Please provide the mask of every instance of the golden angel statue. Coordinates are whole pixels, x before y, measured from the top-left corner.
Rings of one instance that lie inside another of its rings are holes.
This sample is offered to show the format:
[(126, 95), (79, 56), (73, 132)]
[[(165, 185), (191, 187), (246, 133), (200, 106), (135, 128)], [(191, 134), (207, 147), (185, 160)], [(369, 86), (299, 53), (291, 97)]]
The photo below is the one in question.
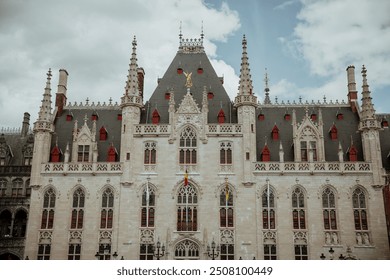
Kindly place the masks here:
[(193, 72), (189, 73), (184, 72), (185, 78), (186, 76), (186, 81), (185, 86), (188, 88), (192, 87), (193, 83), (192, 85), (191, 75), (192, 77), (192, 73)]

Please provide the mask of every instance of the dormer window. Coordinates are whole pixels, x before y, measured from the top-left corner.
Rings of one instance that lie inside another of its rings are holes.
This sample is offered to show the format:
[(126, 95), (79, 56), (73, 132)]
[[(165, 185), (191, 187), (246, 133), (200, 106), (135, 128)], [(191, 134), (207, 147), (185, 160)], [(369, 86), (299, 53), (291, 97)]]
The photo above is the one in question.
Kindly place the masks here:
[(330, 132), (330, 136), (332, 140), (337, 140), (337, 129), (335, 125), (333, 124), (331, 128), (330, 129), (329, 134)]
[(208, 92), (207, 97), (210, 101), (212, 99), (214, 98), (214, 94), (212, 92)]
[(165, 94), (165, 100), (170, 100), (170, 94), (171, 93), (167, 92)]
[(336, 115), (336, 118), (339, 120), (343, 120), (343, 114), (338, 112)]
[(152, 123), (154, 124), (158, 124), (160, 121), (160, 116), (157, 109), (155, 109), (152, 114)]
[(258, 120), (261, 121), (265, 120), (265, 115), (262, 113), (261, 112), (258, 116)]
[(108, 134), (106, 128), (103, 126), (102, 126), (99, 131), (99, 140), (102, 141), (106, 141), (107, 139)]
[(122, 114), (118, 114), (117, 116), (117, 120), (122, 120)]
[(317, 114), (313, 113), (312, 113), (310, 117), (312, 121), (316, 121), (317, 119)]
[(117, 161), (117, 151), (113, 145), (111, 145), (108, 150), (107, 157), (107, 161), (109, 162), (113, 162)]
[(181, 68), (177, 68), (177, 73), (180, 74), (178, 75), (183, 74), (183, 69)]
[(270, 160), (270, 151), (267, 145), (266, 143), (262, 151), (261, 156), (261, 161), (265, 162), (269, 162)]
[(272, 140), (279, 140), (279, 130), (277, 126), (275, 124), (274, 126), (271, 133), (272, 135)]
[(349, 160), (349, 161), (354, 162), (358, 161), (357, 160), (357, 150), (353, 144), (351, 144), (351, 146), (348, 150), (347, 152)]
[(225, 122), (225, 115), (223, 109), (220, 109), (219, 113), (218, 114), (218, 123), (221, 124)]
[(97, 121), (98, 119), (98, 114), (95, 112), (94, 112), (91, 117), (92, 122), (93, 121)]
[(78, 162), (88, 162), (89, 160), (90, 146), (88, 145), (78, 145)]
[(202, 74), (203, 72), (203, 68), (199, 67), (197, 70), (197, 72), (198, 74)]
[(384, 128), (388, 128), (389, 127), (388, 122), (387, 120), (383, 119), (381, 123), (381, 126)]
[(66, 115), (66, 121), (72, 121), (73, 119), (73, 115), (74, 114), (70, 113)]
[(53, 162), (60, 162), (61, 151), (57, 145), (56, 146), (55, 145), (51, 151), (50, 155), (51, 159), (50, 161)]
[(289, 121), (291, 120), (291, 115), (288, 113), (287, 112), (284, 116), (284, 120)]

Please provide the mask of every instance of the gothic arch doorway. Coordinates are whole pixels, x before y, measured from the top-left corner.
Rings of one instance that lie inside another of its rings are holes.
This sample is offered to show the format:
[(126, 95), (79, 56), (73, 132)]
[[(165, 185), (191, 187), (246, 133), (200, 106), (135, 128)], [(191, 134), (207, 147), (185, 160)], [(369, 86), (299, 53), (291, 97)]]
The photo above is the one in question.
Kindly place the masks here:
[(187, 239), (186, 239), (177, 243), (175, 247), (174, 248), (174, 259), (177, 260), (199, 260), (200, 258), (200, 250), (199, 245), (195, 242), (191, 240)]

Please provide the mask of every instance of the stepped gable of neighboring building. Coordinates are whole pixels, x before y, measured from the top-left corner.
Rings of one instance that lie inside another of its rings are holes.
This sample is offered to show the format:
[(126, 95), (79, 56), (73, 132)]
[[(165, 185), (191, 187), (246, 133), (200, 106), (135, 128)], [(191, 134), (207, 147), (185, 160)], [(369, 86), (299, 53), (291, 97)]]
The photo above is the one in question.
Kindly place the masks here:
[[(270, 161), (279, 161), (279, 156), (280, 144), (281, 142), (284, 154), (284, 161), (294, 161), (293, 137), (293, 111), (295, 111), (296, 121), (298, 124), (302, 122), (305, 116), (307, 110), (308, 116), (314, 125), (318, 125), (321, 110), (323, 129), (325, 156), (325, 161), (338, 161), (339, 144), (340, 144), (344, 155), (344, 160), (348, 161), (347, 152), (352, 143), (357, 151), (357, 161), (363, 161), (363, 155), (361, 135), (358, 132), (359, 116), (351, 110), (350, 106), (345, 104), (309, 104), (301, 103), (296, 105), (278, 104), (272, 104), (260, 105), (256, 112), (257, 116), (256, 124), (257, 138), (257, 150), (258, 160), (261, 160), (260, 154), (266, 142), (270, 152)], [(278, 129), (279, 138), (275, 140), (272, 134), (273, 129), (276, 125)], [(337, 130), (337, 136), (333, 139), (330, 131), (334, 125)]]
[[(180, 45), (177, 53), (164, 75), (158, 82), (157, 86), (149, 100), (145, 105), (145, 109), (140, 123), (152, 123), (152, 114), (156, 108), (160, 116), (160, 123), (168, 123), (169, 119), (168, 109), (169, 105), (169, 93), (173, 90), (176, 110), (180, 105), (189, 88), (190, 92), (200, 109), (202, 105), (202, 97), (205, 86), (208, 93), (208, 106), (209, 110), (208, 117), (208, 123), (218, 123), (218, 114), (222, 108), (225, 115), (225, 122), (237, 123), (235, 110), (229, 97), (223, 86), (223, 79), (217, 75), (204, 50), (203, 43), (203, 35), (198, 39), (183, 39), (180, 34)], [(191, 84), (186, 83), (191, 81)]]

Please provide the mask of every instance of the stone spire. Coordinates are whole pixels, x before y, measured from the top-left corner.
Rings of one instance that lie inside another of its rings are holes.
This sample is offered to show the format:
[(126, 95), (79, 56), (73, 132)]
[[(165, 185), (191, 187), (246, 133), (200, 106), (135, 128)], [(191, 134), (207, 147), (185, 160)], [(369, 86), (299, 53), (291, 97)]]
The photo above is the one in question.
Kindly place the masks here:
[(240, 77), (238, 91), (238, 93), (235, 99), (235, 106), (237, 107), (241, 106), (246, 105), (257, 107), (257, 97), (253, 95), (253, 89), (250, 71), (247, 52), (247, 41), (245, 35), (243, 35), (242, 46), (243, 49), (242, 54), (241, 62)]
[(142, 97), (139, 91), (138, 68), (136, 52), (136, 47), (137, 45), (136, 38), (135, 35), (132, 44), (132, 52), (129, 67), (126, 84), (125, 88), (125, 92), (121, 99), (121, 105), (122, 107), (128, 105), (134, 105), (140, 107), (142, 107)]
[(375, 117), (375, 111), (373, 107), (372, 100), (370, 93), (369, 86), (367, 80), (367, 75), (366, 73), (367, 71), (364, 65), (363, 65), (361, 73), (362, 73), (363, 80), (362, 89), (362, 116), (363, 119), (374, 119)]
[(132, 44), (132, 52), (129, 67), (127, 79), (125, 89), (125, 94), (134, 95), (138, 96), (139, 95), (138, 88), (138, 83), (137, 68), (138, 68), (136, 52), (136, 47), (137, 45), (136, 38), (135, 35)]
[(239, 87), (239, 91), (238, 95), (252, 95), (252, 90), (253, 90), (251, 77), (248, 58), (247, 51), (247, 41), (245, 35), (243, 35), (242, 46), (243, 51), (242, 52), (241, 64), (240, 75)]
[(271, 102), (269, 96), (269, 90), (270, 92), (269, 85), (269, 80), (267, 71), (267, 67), (265, 70), (265, 76), (264, 80), (265, 84), (265, 95), (264, 104), (271, 104)]
[(52, 105), (51, 96), (51, 84), (50, 82), (52, 74), (51, 73), (51, 69), (48, 70), (47, 77), (46, 86), (44, 91), (43, 98), (38, 116), (38, 120), (37, 121), (34, 125), (34, 130), (46, 130), (51, 128), (52, 108), (51, 103)]
[(374, 128), (372, 129), (380, 129), (381, 127), (377, 119), (376, 119), (374, 106), (373, 106), (368, 83), (367, 80), (367, 71), (364, 65), (363, 65), (361, 73), (362, 73), (363, 80), (362, 89), (362, 96), (361, 119), (360, 128), (361, 130)]

